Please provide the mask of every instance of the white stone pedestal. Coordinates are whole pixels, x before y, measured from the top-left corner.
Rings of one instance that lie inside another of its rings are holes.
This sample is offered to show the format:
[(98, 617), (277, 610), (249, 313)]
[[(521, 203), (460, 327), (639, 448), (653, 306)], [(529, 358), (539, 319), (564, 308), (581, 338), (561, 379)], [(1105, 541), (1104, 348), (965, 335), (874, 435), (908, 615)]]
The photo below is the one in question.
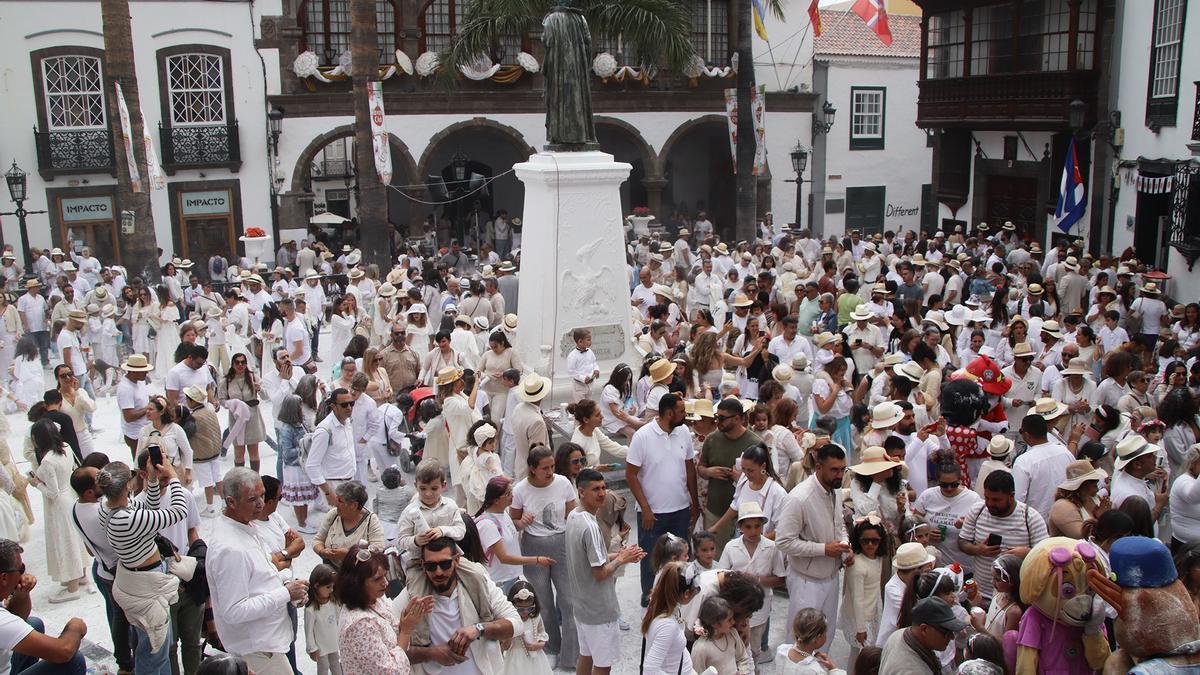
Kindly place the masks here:
[(578, 327), (590, 328), (602, 375), (593, 385), (593, 397), (597, 399), (611, 370), (617, 363), (626, 362), (637, 372), (641, 358), (633, 346), (630, 330), (630, 304), (621, 203), (619, 189), (630, 173), (630, 164), (615, 162), (611, 154), (596, 152), (541, 152), (514, 167), (517, 177), (525, 184), (519, 296), (518, 346), (524, 363), (554, 380), (554, 400), (562, 401), (571, 396), (571, 378), (567, 375), (566, 356), (574, 346), (570, 333)]

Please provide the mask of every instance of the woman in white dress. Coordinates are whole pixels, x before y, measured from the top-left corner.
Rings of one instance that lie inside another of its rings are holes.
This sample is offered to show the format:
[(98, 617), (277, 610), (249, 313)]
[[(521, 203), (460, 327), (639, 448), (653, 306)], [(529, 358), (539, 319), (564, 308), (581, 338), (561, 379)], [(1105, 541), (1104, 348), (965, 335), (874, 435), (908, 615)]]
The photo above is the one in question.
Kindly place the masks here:
[(6, 294), (0, 292), (0, 378), (6, 385), (10, 380), (10, 367), (14, 358), (16, 346), (23, 332), (21, 319), (16, 307), (8, 302)]
[(96, 404), (80, 386), (78, 374), (74, 373), (69, 365), (61, 364), (54, 368), (54, 375), (57, 386), (57, 390), (62, 396), (61, 410), (71, 418), (75, 429), (81, 454), (85, 458), (95, 451), (95, 442), (86, 420), (86, 416), (96, 411)]
[(153, 443), (157, 443), (161, 449), (163, 454), (177, 470), (181, 470), (180, 481), (184, 487), (190, 487), (192, 478), (193, 452), (190, 442), (181, 426), (175, 422), (176, 414), (164, 396), (155, 395), (150, 398), (146, 416), (150, 423), (142, 427), (135, 452), (135, 457)]
[(149, 315), (150, 322), (156, 330), (155, 347), (155, 371), (161, 377), (165, 378), (168, 371), (175, 365), (174, 356), (180, 341), (178, 322), (180, 318), (179, 311), (170, 296), (170, 291), (164, 286), (159, 286), (156, 290), (158, 301), (157, 312)]
[(462, 369), (452, 366), (447, 366), (438, 371), (436, 381), (443, 416), (450, 440), (450, 487), (462, 486), (461, 463), (469, 455), (469, 444), (468, 435), (471, 428), (480, 417), (475, 413), (473, 403), (474, 393), (469, 396), (465, 391), (465, 383)]
[(63, 442), (56, 425), (51, 420), (43, 419), (33, 424), (31, 435), (35, 452), (40, 462), (30, 482), (43, 494), (46, 558), (49, 576), (64, 587), (48, 599), (53, 603), (61, 603), (79, 599), (79, 584), (85, 582), (84, 575), (86, 564), (84, 549), (72, 521), (72, 507), (78, 499), (70, 485), (70, 478), (75, 466), (74, 455)]
[(37, 343), (32, 336), (26, 335), (19, 340), (15, 352), (14, 359), (10, 367), (12, 378), (12, 391), (20, 410), (28, 410), (34, 403), (41, 401), (45, 388), (43, 368), (41, 364)]
[(329, 353), (333, 362), (338, 362), (353, 334), (358, 320), (356, 300), (352, 294), (333, 299), (330, 321)]
[(260, 373), (260, 378), (265, 377), (268, 368), (273, 369), (275, 368), (271, 355), (275, 353), (276, 349), (283, 346), (285, 327), (282, 314), (274, 303), (268, 303), (263, 306), (262, 313), (262, 325), (253, 327), (260, 331), (259, 335), (262, 345), (262, 352), (259, 359)]
[(143, 355), (149, 358), (151, 354), (151, 343), (149, 335), (151, 325), (150, 316), (156, 313), (156, 306), (149, 289), (144, 287), (139, 291), (137, 300), (128, 310), (128, 319), (131, 323), (132, 351)]

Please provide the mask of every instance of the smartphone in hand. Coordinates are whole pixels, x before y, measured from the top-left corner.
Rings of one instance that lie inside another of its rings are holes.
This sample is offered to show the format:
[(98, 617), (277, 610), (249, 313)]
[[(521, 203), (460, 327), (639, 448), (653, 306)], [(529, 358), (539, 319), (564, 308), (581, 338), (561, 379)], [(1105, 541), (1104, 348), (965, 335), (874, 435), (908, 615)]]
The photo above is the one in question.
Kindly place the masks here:
[(149, 453), (150, 463), (154, 466), (161, 466), (164, 460), (161, 446), (156, 445), (149, 446)]
[(986, 545), (991, 546), (1000, 546), (1002, 543), (1002, 535), (994, 533), (988, 536), (986, 540)]

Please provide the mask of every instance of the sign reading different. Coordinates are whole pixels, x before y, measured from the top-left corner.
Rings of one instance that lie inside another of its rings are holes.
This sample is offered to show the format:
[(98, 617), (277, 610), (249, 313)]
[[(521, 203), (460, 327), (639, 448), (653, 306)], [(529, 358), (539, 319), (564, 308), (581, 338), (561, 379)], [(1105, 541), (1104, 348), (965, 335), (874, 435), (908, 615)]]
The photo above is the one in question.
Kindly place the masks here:
[(231, 212), (230, 195), (229, 190), (219, 190), (215, 191), (193, 192), (181, 192), (181, 213), (186, 216), (203, 215), (225, 215)]
[(66, 198), (59, 199), (63, 222), (97, 221), (113, 220), (113, 199), (111, 195), (97, 195), (97, 196)]

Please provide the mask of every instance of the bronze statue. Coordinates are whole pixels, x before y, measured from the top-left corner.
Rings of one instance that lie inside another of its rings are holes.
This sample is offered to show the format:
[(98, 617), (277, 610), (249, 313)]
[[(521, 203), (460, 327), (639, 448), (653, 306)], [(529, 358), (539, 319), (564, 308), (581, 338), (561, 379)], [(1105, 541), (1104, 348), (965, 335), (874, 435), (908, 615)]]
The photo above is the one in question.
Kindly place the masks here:
[(545, 149), (549, 151), (582, 151), (599, 149), (592, 117), (589, 76), (591, 48), (590, 34), (585, 17), (578, 9), (570, 6), (570, 0), (565, 0), (563, 5), (554, 7), (543, 21), (544, 33), (543, 39), (546, 51), (544, 70), (545, 74), (547, 143)]

